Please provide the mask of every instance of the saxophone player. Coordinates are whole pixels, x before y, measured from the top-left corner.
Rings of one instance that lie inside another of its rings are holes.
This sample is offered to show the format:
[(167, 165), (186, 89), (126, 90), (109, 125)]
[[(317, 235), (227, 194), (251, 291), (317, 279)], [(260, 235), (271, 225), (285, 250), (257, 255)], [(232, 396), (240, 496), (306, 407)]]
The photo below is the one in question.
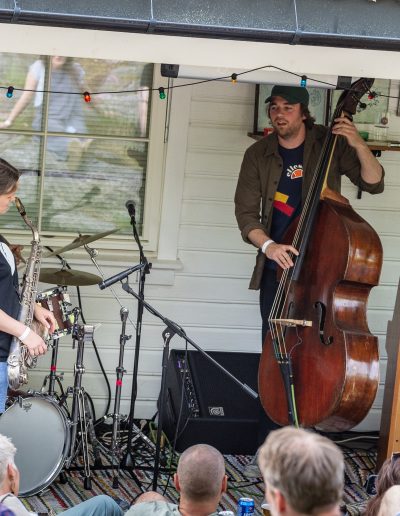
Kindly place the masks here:
[[(18, 315), (20, 306), (17, 271), (15, 259), (8, 245), (0, 238), (0, 414), (4, 412), (8, 385), (7, 360), (12, 339), (15, 336), (25, 345), (31, 356), (39, 356), (46, 352), (47, 346), (41, 337), (23, 323), (18, 320)], [(18, 187), (20, 172), (6, 161), (0, 158), (0, 215), (6, 213), (10, 205), (14, 201)], [(34, 311), (34, 318), (48, 329), (50, 333), (54, 332), (56, 324), (55, 318), (51, 312), (36, 304)]]

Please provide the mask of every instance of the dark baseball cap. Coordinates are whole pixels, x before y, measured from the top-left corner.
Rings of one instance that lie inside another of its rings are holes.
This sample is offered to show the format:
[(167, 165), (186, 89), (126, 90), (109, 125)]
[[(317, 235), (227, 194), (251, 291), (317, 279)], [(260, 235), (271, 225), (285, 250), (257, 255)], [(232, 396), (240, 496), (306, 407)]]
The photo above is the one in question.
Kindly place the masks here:
[(309, 101), (309, 93), (305, 87), (288, 86), (280, 85), (275, 85), (272, 89), (271, 94), (265, 101), (266, 104), (271, 101), (273, 97), (278, 96), (283, 98), (290, 104), (295, 104), (300, 103), (308, 107)]

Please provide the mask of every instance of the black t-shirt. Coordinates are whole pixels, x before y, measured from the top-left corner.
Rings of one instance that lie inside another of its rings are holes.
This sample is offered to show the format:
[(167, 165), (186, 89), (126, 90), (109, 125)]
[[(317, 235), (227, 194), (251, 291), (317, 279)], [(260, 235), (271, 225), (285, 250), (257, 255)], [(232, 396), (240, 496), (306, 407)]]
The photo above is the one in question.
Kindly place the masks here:
[[(13, 275), (9, 264), (2, 252), (0, 253), (0, 309), (4, 311), (7, 314), (16, 319), (18, 318), (20, 308), (20, 304), (18, 288), (18, 276), (16, 268)], [(0, 362), (5, 362), (7, 360), (12, 339), (10, 334), (0, 331)], [(0, 237), (0, 242), (4, 241)]]
[[(285, 148), (279, 145), (279, 152), (283, 161), (283, 167), (281, 176), (274, 199), (272, 220), (270, 234), (271, 239), (279, 243), (282, 239), (291, 222), (298, 216), (301, 210), (302, 187), (303, 177), (303, 163), (304, 143), (298, 147), (293, 149)], [(276, 268), (276, 263), (268, 259), (266, 263), (269, 268)]]

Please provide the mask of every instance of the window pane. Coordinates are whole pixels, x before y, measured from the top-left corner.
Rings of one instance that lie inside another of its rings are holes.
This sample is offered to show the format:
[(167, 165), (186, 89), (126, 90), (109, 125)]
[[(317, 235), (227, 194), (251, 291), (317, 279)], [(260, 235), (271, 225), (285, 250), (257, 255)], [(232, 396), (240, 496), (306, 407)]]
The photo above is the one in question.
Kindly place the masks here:
[[(36, 226), (38, 225), (39, 187), (40, 170), (39, 167), (39, 159), (41, 139), (36, 136), (34, 137), (22, 135), (0, 133), (0, 157), (4, 159), (21, 171), (20, 186), (17, 194), (20, 198), (24, 205), (28, 216)], [(27, 227), (17, 210), (12, 206), (8, 212), (2, 216), (1, 225), (2, 231), (6, 229), (26, 229)]]
[[(147, 137), (148, 133), (149, 107), (149, 90), (152, 86), (153, 65), (120, 61), (109, 61), (93, 59), (81, 59), (63, 58), (54, 55), (51, 59), (51, 80), (50, 87), (51, 91), (91, 92), (91, 102), (86, 103), (81, 95), (68, 95), (60, 93), (50, 93), (48, 112), (48, 131), (55, 132), (80, 133), (93, 135), (135, 137)], [(137, 93), (102, 93), (96, 94), (96, 92), (114, 92), (139, 89), (145, 90)]]
[(131, 233), (130, 220), (124, 203), (131, 198), (137, 204), (136, 218), (139, 232), (143, 221), (143, 208), (147, 157), (147, 143), (142, 142), (101, 139), (86, 139), (58, 137), (48, 137), (48, 147), (53, 148), (65, 144), (69, 151), (67, 160), (54, 160), (55, 153), (50, 151), (46, 153), (42, 231), (58, 232), (95, 233), (120, 228), (118, 234)]
[[(23, 95), (22, 103), (25, 107), (19, 115), (15, 115), (13, 122), (10, 128), (20, 130), (32, 130), (32, 124), (36, 108), (33, 101), (36, 94), (33, 92), (26, 92), (14, 91), (12, 98), (6, 98), (6, 91), (1, 90), (0, 101), (0, 123), (9, 118), (11, 112)], [(38, 56), (4, 53), (0, 53), (0, 68), (1, 86), (7, 86), (9, 85), (15, 88), (24, 88), (28, 75), (30, 67), (38, 58)]]

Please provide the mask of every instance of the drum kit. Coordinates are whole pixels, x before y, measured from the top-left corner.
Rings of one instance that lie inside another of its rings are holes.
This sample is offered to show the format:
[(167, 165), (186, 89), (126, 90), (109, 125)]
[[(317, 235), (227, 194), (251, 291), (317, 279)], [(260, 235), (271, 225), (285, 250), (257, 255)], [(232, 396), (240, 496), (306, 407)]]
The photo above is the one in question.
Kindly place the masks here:
[[(92, 414), (88, 401), (88, 397), (82, 386), (84, 344), (93, 340), (94, 326), (78, 323), (81, 309), (73, 307), (66, 287), (98, 284), (102, 280), (100, 276), (63, 267), (66, 261), (62, 260), (63, 264), (62, 269), (50, 268), (42, 268), (40, 272), (40, 281), (58, 285), (38, 294), (37, 302), (52, 312), (57, 322), (57, 328), (51, 336), (52, 355), (49, 375), (45, 378), (41, 392), (15, 393), (11, 405), (0, 418), (0, 433), (11, 437), (17, 449), (15, 461), (21, 473), (20, 496), (29, 496), (39, 493), (49, 486), (65, 468), (68, 470), (79, 454), (83, 455), (84, 487), (90, 490), (91, 482), (88, 449), (88, 441), (92, 444), (94, 455), (101, 447), (105, 454), (111, 454), (111, 464), (118, 468), (121, 451), (118, 442), (120, 414), (111, 414), (113, 421), (112, 441), (110, 449), (104, 447), (96, 439)], [(57, 371), (58, 343), (60, 338), (72, 334), (74, 349), (77, 341), (77, 357), (74, 366), (74, 387), (68, 387), (65, 394), (62, 389)], [(113, 232), (113, 231), (80, 237), (70, 244), (58, 250), (45, 254), (44, 258), (60, 255), (77, 247), (84, 246)], [(121, 318), (123, 325), (120, 341), (124, 342), (130, 338), (125, 335), (126, 309), (123, 320), (121, 308)], [(57, 380), (61, 388), (62, 396), (57, 396), (55, 386)], [(123, 369), (120, 351), (120, 358), (117, 370), (117, 377)], [(65, 401), (72, 396), (72, 407), (70, 412)], [(116, 399), (114, 413), (119, 407), (119, 400)], [(146, 437), (147, 445), (153, 445)], [(46, 391), (47, 379), (50, 385)]]

